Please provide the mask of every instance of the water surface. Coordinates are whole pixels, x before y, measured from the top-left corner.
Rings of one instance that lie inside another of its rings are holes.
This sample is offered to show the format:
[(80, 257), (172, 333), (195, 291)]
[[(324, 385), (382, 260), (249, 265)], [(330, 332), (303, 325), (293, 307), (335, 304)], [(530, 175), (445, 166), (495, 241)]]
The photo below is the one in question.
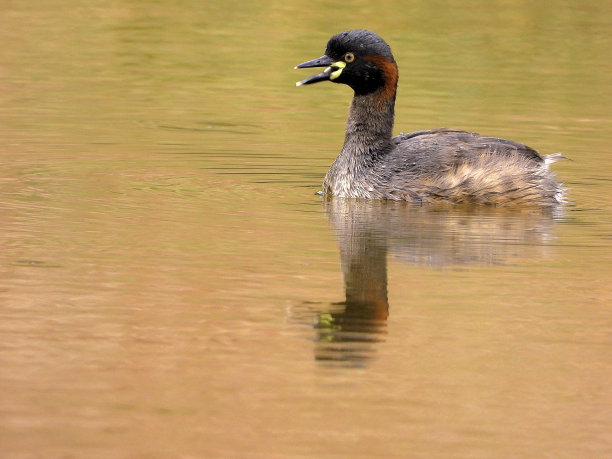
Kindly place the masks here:
[[(612, 194), (611, 7), (599, 1), (416, 3), (390, 2), (383, 9), (364, 1), (343, 3), (344, 15), (330, 2), (96, 2), (7, 2), (0, 13), (0, 105), (0, 455), (10, 457), (605, 457), (612, 454), (610, 302)], [(297, 63), (320, 56), (330, 34), (354, 27), (370, 27), (389, 41), (401, 69), (395, 132), (449, 126), (519, 140), (546, 154), (559, 151), (571, 159), (553, 167), (569, 190), (570, 204), (552, 211), (436, 206), (321, 199), (316, 193), (342, 142), (350, 89), (330, 84), (294, 88), (307, 73), (291, 70)]]

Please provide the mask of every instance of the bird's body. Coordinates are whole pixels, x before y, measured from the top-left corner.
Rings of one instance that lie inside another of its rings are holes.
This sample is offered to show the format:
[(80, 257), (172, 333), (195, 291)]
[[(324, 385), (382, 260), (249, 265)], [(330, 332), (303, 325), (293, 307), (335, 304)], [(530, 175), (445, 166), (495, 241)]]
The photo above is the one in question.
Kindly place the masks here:
[(498, 205), (521, 204), (549, 206), (562, 202), (564, 190), (548, 169), (549, 164), (563, 156), (557, 154), (543, 157), (533, 149), (517, 142), (458, 130), (444, 129), (420, 131), (392, 136), (395, 100), (398, 77), (397, 66), (388, 46), (378, 35), (363, 29), (336, 34), (328, 43), (325, 56), (302, 64), (298, 67), (328, 66), (325, 71), (298, 84), (307, 84), (327, 80), (348, 84), (356, 91), (350, 107), (343, 148), (326, 175), (323, 185), (323, 193), (334, 196), (356, 198), (400, 200), (419, 202), (442, 201), (457, 203), (492, 204)]
[(376, 150), (376, 154), (353, 139), (349, 140), (325, 177), (323, 191), (333, 196), (414, 201), (422, 202), (443, 201), (458, 203), (489, 204), (503, 205), (510, 204), (536, 204), (547, 205), (562, 201), (562, 190), (548, 169), (549, 162), (558, 156), (543, 158), (534, 150), (522, 144), (498, 138), (481, 136), (474, 133), (447, 129), (427, 130), (393, 137), (389, 146), (383, 150)]

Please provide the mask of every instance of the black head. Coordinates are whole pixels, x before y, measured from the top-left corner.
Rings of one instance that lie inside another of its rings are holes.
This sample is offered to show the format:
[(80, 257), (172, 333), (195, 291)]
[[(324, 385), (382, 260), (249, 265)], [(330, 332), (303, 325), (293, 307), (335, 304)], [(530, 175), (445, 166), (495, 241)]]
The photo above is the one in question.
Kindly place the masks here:
[(384, 40), (376, 34), (370, 31), (359, 29), (340, 33), (331, 37), (327, 44), (325, 55), (320, 58), (300, 64), (295, 68), (327, 67), (322, 73), (297, 83), (298, 86), (329, 80), (333, 82), (347, 84), (354, 90), (356, 95), (363, 95), (382, 90), (384, 95), (394, 96), (398, 76), (397, 67), (390, 48)]

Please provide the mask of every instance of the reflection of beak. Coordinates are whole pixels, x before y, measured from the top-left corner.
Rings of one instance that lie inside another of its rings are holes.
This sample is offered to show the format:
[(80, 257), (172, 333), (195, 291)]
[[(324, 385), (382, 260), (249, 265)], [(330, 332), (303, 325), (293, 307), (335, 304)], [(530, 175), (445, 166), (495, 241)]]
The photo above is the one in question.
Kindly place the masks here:
[(342, 62), (334, 63), (332, 59), (325, 55), (321, 57), (310, 61), (308, 61), (300, 64), (295, 67), (296, 68), (327, 67), (323, 72), (296, 83), (296, 86), (306, 85), (337, 78), (343, 67), (337, 64), (345, 64)]

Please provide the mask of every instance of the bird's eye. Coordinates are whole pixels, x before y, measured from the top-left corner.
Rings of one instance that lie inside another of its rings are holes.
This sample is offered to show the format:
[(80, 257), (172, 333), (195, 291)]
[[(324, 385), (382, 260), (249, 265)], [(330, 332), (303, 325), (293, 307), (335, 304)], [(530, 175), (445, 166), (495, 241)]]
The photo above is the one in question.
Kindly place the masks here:
[(355, 57), (353, 53), (349, 52), (344, 55), (344, 61), (348, 63), (350, 63), (354, 61), (355, 59)]

